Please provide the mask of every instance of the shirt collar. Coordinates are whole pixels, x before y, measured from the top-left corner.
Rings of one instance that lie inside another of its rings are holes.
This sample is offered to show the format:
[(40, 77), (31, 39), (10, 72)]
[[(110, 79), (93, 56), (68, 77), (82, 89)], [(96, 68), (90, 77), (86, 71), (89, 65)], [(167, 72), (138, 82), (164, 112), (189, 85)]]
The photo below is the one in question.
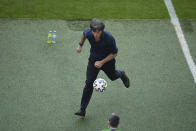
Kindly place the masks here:
[(105, 33), (103, 29), (101, 36), (101, 39), (103, 39), (105, 35)]
[(112, 131), (112, 129), (116, 130), (118, 128), (110, 128)]

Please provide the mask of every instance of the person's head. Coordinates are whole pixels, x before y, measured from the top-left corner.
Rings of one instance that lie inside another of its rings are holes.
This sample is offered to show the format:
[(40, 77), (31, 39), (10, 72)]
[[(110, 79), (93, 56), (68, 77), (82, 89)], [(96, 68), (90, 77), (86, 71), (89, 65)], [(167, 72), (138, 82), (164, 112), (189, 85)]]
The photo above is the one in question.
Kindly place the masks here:
[(119, 124), (120, 120), (120, 117), (116, 115), (113, 113), (112, 114), (109, 119), (108, 122), (108, 127), (111, 128), (117, 128)]
[(104, 23), (100, 20), (95, 18), (93, 19), (92, 20), (90, 24), (90, 27), (93, 33), (93, 35), (96, 41), (100, 40), (101, 34), (105, 27)]

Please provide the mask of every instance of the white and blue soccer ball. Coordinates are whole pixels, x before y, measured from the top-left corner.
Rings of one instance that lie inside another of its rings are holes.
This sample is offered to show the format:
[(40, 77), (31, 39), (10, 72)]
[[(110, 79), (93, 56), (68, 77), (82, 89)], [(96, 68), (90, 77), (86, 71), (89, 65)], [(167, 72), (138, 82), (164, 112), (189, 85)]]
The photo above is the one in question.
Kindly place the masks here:
[(107, 82), (105, 80), (101, 78), (97, 78), (94, 82), (93, 85), (94, 89), (99, 92), (103, 92), (106, 88), (107, 86)]

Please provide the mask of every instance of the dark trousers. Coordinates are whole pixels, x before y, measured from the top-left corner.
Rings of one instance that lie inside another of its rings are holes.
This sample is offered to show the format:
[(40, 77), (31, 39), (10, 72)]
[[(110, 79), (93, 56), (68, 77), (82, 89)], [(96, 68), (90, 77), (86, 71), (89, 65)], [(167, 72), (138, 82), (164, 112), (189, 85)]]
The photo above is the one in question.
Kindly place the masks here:
[(105, 73), (112, 81), (117, 79), (121, 77), (122, 76), (122, 72), (118, 70), (115, 69), (115, 59), (112, 60), (106, 63), (99, 69), (94, 66), (95, 61), (89, 58), (86, 74), (86, 77), (85, 86), (83, 90), (83, 93), (81, 101), (81, 109), (84, 110), (87, 108), (87, 104), (88, 105), (92, 95), (93, 91), (93, 83), (97, 77), (98, 74), (100, 70), (103, 70)]

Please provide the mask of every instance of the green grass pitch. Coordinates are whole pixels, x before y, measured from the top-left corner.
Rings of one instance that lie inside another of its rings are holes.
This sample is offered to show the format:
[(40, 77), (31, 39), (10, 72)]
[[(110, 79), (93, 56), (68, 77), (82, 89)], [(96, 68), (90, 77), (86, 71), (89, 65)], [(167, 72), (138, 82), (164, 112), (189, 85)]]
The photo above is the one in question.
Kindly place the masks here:
[[(11, 0), (0, 0), (0, 110), (0, 131), (100, 131), (107, 128), (107, 118), (114, 112), (119, 115), (121, 119), (119, 127), (122, 131), (196, 131), (196, 86), (183, 54), (177, 37), (174, 28), (170, 22), (168, 13), (163, 0), (101, 0), (97, 1), (89, 0)], [(131, 81), (131, 85), (130, 89), (126, 89), (120, 79), (112, 82), (107, 77), (102, 71), (98, 77), (104, 78), (108, 84), (107, 90), (103, 93), (94, 92), (92, 98), (88, 107), (86, 117), (83, 119), (74, 115), (79, 108), (82, 92), (85, 82), (86, 65), (87, 65), (90, 47), (87, 40), (80, 55), (76, 53), (76, 48), (80, 39), (83, 30), (89, 27), (89, 20), (94, 17), (103, 19), (107, 30), (115, 37), (119, 51), (117, 58), (116, 68), (125, 70)], [(172, 0), (178, 16), (193, 59), (196, 63), (196, 5), (195, 0)], [(51, 46), (47, 44), (47, 34), (50, 29), (57, 29), (57, 43)]]

